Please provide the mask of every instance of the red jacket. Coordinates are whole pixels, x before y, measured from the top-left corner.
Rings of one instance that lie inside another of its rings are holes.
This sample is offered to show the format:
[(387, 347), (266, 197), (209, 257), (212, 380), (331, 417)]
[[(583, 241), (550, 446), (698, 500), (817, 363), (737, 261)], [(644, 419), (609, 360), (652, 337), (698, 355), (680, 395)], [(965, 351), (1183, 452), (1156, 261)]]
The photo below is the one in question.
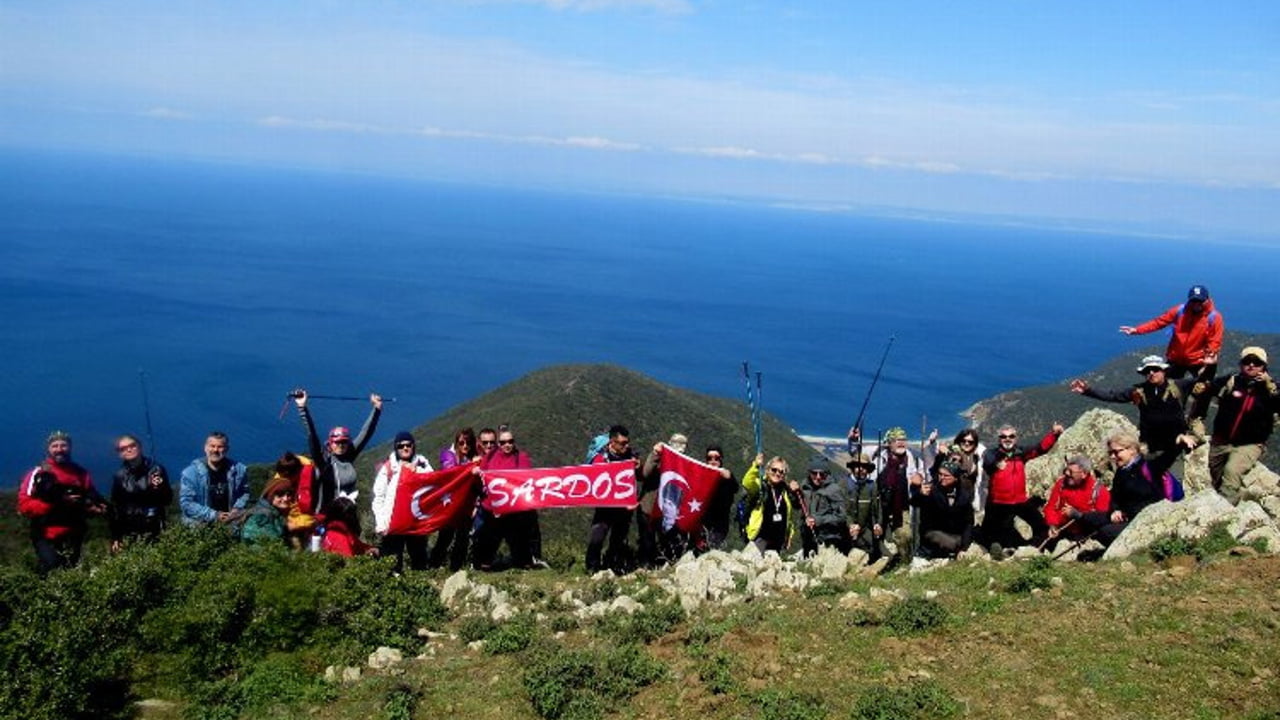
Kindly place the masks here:
[(1222, 345), (1224, 326), (1222, 315), (1214, 309), (1213, 299), (1204, 301), (1203, 311), (1198, 314), (1184, 310), (1185, 304), (1175, 305), (1159, 316), (1134, 328), (1135, 333), (1144, 334), (1172, 325), (1172, 335), (1166, 353), (1166, 361), (1181, 365), (1202, 365), (1206, 353), (1218, 354)]
[(1037, 446), (1028, 448), (1014, 448), (1013, 452), (1005, 453), (998, 445), (987, 450), (983, 458), (983, 464), (989, 478), (989, 503), (1005, 505), (1019, 504), (1027, 501), (1025, 466), (1027, 462), (1049, 451), (1056, 442), (1058, 436), (1051, 431), (1045, 435)]
[[(100, 497), (93, 485), (89, 472), (73, 462), (58, 464), (48, 460), (26, 474), (20, 484), (18, 495), (18, 511), (23, 516), (32, 519), (33, 532), (39, 532), (44, 539), (55, 540), (76, 532), (84, 532), (86, 513), (83, 506), (68, 505), (55, 499), (68, 489), (74, 489), (91, 501), (99, 501)], [(54, 489), (41, 493), (36, 490), (37, 474), (47, 470), (53, 477)]]
[(1079, 487), (1071, 488), (1065, 486), (1063, 477), (1058, 478), (1051, 489), (1048, 500), (1044, 508), (1044, 517), (1047, 524), (1053, 527), (1060, 527), (1070, 519), (1064, 511), (1069, 506), (1082, 513), (1098, 511), (1107, 511), (1110, 506), (1110, 491), (1090, 473)]
[(372, 546), (362, 541), (343, 522), (334, 520), (326, 524), (321, 546), (322, 551), (347, 557), (367, 554)]

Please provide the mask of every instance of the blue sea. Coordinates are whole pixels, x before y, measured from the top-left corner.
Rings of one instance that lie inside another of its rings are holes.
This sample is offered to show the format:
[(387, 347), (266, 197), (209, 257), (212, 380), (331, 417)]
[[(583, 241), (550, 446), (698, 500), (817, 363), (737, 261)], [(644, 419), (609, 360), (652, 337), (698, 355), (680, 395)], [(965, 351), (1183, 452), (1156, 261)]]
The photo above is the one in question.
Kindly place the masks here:
[[(121, 431), (145, 435), (148, 406), (159, 456), (174, 470), (199, 455), (207, 430), (228, 431), (235, 457), (262, 462), (304, 444), (295, 414), (279, 415), (288, 389), (302, 385), (319, 394), (391, 396), (377, 441), (548, 363), (610, 362), (625, 365), (672, 384), (735, 399), (743, 397), (741, 362), (762, 373), (764, 407), (802, 433), (839, 436), (853, 421), (891, 336), (894, 342), (868, 411), (868, 427), (962, 427), (958, 413), (975, 401), (1011, 387), (1062, 380), (1117, 354), (1164, 338), (1125, 338), (1116, 327), (1147, 319), (1180, 299), (1192, 283), (1208, 284), (1230, 328), (1279, 331), (1274, 292), (1280, 248), (1260, 244), (1195, 241), (963, 221), (881, 217), (742, 203), (482, 187), (349, 175), (115, 157), (1, 152), (0, 367), (0, 477), (9, 485), (42, 456), (44, 436), (56, 427), (73, 433), (77, 458), (103, 480), (114, 466), (113, 439)], [(368, 403), (316, 402), (319, 425), (360, 425)]]

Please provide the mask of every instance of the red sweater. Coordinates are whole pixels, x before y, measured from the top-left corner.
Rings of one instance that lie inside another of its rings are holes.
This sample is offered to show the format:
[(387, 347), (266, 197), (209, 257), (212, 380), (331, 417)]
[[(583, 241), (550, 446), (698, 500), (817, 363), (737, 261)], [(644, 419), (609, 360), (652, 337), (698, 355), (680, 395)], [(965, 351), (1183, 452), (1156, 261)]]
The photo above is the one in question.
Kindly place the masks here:
[(990, 479), (990, 491), (988, 503), (1009, 505), (1027, 502), (1025, 463), (1049, 451), (1056, 442), (1058, 436), (1051, 431), (1045, 435), (1037, 446), (1029, 448), (1016, 448), (1011, 452), (1004, 452), (998, 447), (988, 449), (984, 457), (984, 467)]
[(1069, 520), (1064, 510), (1069, 506), (1082, 513), (1097, 511), (1106, 511), (1110, 506), (1110, 491), (1090, 474), (1079, 487), (1071, 488), (1065, 486), (1063, 477), (1058, 478), (1051, 489), (1048, 500), (1044, 508), (1044, 518), (1051, 527), (1059, 527)]

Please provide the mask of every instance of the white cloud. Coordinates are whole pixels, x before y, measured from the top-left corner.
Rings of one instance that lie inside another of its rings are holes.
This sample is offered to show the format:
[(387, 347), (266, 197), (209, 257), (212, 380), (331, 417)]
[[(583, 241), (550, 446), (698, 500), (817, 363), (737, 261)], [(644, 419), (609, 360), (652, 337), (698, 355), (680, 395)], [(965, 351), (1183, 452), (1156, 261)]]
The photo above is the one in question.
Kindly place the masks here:
[(159, 119), (174, 120), (184, 120), (191, 119), (192, 116), (188, 113), (170, 108), (166, 107), (153, 107), (141, 113), (141, 116)]

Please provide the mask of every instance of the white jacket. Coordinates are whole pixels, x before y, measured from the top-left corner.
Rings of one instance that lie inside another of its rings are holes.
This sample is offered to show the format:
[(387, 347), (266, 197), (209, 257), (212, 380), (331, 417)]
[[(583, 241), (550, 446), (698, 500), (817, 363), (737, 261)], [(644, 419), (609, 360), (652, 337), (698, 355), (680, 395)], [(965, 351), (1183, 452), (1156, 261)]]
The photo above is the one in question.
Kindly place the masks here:
[(419, 473), (433, 472), (433, 468), (427, 458), (420, 454), (416, 455), (407, 463), (402, 463), (396, 456), (393, 450), (388, 460), (379, 465), (372, 489), (373, 498), (372, 505), (376, 533), (385, 534), (389, 525), (401, 470), (407, 464), (413, 471)]

